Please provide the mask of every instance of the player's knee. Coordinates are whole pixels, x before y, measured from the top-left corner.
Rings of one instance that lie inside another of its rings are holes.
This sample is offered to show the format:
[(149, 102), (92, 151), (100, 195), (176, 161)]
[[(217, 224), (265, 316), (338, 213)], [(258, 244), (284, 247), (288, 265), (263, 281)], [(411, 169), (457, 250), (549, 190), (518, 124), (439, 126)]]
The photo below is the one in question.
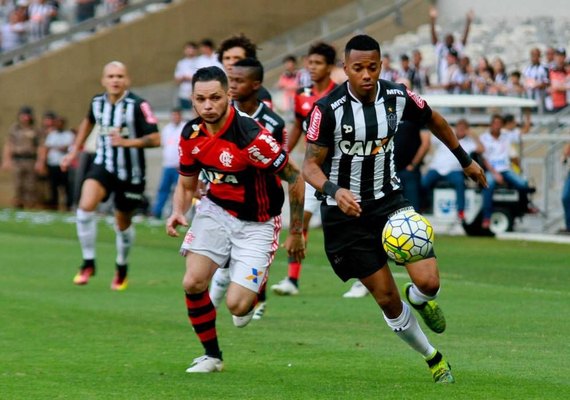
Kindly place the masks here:
[(419, 291), (428, 296), (435, 296), (438, 292), (440, 287), (440, 283), (438, 274), (434, 273), (430, 274), (427, 274), (418, 279), (413, 282), (419, 290)]
[(251, 302), (246, 299), (240, 299), (238, 300), (227, 297), (226, 302), (228, 309), (232, 315), (239, 316), (243, 316), (247, 314), (251, 309)]
[(377, 303), (384, 312), (390, 314), (390, 310), (400, 307), (401, 300), (398, 292), (396, 288), (386, 291), (378, 291), (373, 289), (371, 292), (373, 295)]
[(184, 276), (182, 283), (184, 290), (188, 293), (192, 294), (197, 293), (201, 293), (208, 289), (208, 282), (205, 280), (195, 279), (197, 278), (193, 276), (188, 274)]

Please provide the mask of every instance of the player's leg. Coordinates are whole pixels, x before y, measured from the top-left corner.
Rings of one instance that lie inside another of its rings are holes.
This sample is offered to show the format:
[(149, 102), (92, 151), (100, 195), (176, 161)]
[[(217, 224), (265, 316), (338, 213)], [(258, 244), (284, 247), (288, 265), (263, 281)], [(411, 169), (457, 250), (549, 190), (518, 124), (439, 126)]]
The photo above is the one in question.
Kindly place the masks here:
[(230, 262), (230, 272), (231, 282), (227, 291), (226, 303), (233, 316), (234, 325), (238, 327), (245, 327), (253, 317), (258, 298), (258, 294), (266, 281), (269, 267), (279, 246), (279, 234), (282, 226), (281, 217), (277, 216), (263, 223), (258, 223), (243, 221), (233, 226), (231, 238), (232, 248)]
[(489, 229), (490, 225), (490, 219), (493, 209), (493, 195), (496, 185), (496, 181), (492, 173), (488, 171), (486, 173), (487, 184), (488, 186), (482, 190), (483, 203), (482, 208), (483, 208), (483, 212), (482, 229)]
[(132, 211), (125, 211), (115, 210), (115, 224), (114, 228), (116, 236), (116, 248), (117, 252), (115, 266), (116, 271), (111, 285), (111, 289), (121, 291), (126, 289), (128, 284), (128, 280), (127, 276), (128, 272), (128, 255), (134, 243), (135, 237), (135, 230), (133, 225), (132, 227)]
[(103, 184), (97, 180), (89, 178), (85, 180), (82, 186), (81, 195), (78, 208), (76, 212), (76, 227), (82, 253), (83, 261), (80, 271), (74, 276), (74, 283), (78, 285), (84, 285), (88, 283), (90, 277), (95, 274), (95, 259), (96, 253), (95, 249), (97, 229), (96, 212), (96, 207), (108, 196), (107, 191)]
[(408, 344), (411, 348), (419, 353), (423, 356), (429, 367), (433, 378), (436, 383), (453, 383), (454, 379), (451, 373), (451, 368), (441, 353), (433, 347), (419, 325), (408, 305), (401, 300), (395, 282), (387, 264), (382, 268), (371, 275), (361, 279), (363, 283), (368, 289), (383, 312), (385, 321), (398, 337)]
[(209, 290), (209, 294), (212, 302), (217, 309), (222, 302), (227, 291), (230, 281), (229, 264), (227, 264), (223, 267), (217, 269), (212, 279), (211, 284)]
[(458, 219), (462, 222), (465, 218), (465, 192), (466, 188), (464, 175), (462, 171), (452, 171), (446, 176), (446, 180), (448, 180), (454, 187), (456, 195), (456, 206)]
[(446, 327), (446, 321), (443, 313), (436, 300), (440, 286), (439, 273), (436, 258), (432, 257), (427, 259), (422, 260), (406, 265), (407, 270), (412, 282), (405, 285), (404, 290), (404, 294), (407, 300), (414, 309), (416, 309), (428, 327), (433, 331), (437, 333), (442, 333)]
[(181, 253), (186, 255), (186, 270), (183, 281), (189, 318), (195, 332), (205, 350), (204, 356), (198, 357), (186, 371), (190, 373), (201, 372), (216, 372), (222, 369), (222, 354), (218, 344), (216, 325), (216, 310), (209, 296), (208, 287), (212, 277), (220, 265), (224, 265), (228, 260), (230, 252), (230, 233), (227, 228), (230, 223), (230, 216), (218, 206), (205, 198), (196, 209), (196, 214), (181, 246)]
[(203, 356), (196, 358), (186, 372), (191, 373), (198, 373), (219, 372), (223, 369), (222, 354), (219, 346), (216, 328), (216, 309), (210, 299), (208, 292), (208, 285), (212, 276), (217, 268), (217, 265), (208, 257), (203, 255), (190, 252), (186, 257), (186, 270), (183, 280), (183, 287), (185, 291), (186, 305), (189, 319), (195, 333), (203, 346), (205, 353)]

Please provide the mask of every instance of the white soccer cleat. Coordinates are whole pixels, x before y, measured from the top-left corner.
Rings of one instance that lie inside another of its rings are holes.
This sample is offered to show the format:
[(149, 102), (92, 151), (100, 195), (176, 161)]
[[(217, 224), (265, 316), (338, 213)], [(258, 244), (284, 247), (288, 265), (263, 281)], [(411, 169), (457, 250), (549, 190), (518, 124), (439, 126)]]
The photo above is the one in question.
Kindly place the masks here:
[(253, 316), (253, 320), (260, 320), (263, 316), (265, 312), (266, 304), (266, 302), (260, 302), (255, 306)]
[(188, 373), (205, 373), (218, 372), (222, 371), (223, 367), (223, 363), (221, 359), (213, 357), (206, 355), (193, 359), (191, 366), (185, 371)]
[(233, 322), (236, 327), (240, 328), (244, 327), (249, 324), (249, 323), (252, 319), (254, 314), (254, 310), (251, 310), (250, 312), (243, 316), (238, 316), (232, 315)]
[(277, 294), (280, 295), (296, 295), (300, 292), (299, 291), (298, 287), (289, 279), (285, 278), (278, 283), (271, 286), (271, 290)]
[(229, 268), (218, 268), (213, 276), (209, 291), (210, 298), (215, 308), (218, 308), (220, 304), (221, 304), (226, 293), (231, 279), (230, 274)]
[(357, 280), (346, 293), (343, 294), (343, 298), (360, 298), (364, 297), (369, 294), (368, 290), (361, 282)]

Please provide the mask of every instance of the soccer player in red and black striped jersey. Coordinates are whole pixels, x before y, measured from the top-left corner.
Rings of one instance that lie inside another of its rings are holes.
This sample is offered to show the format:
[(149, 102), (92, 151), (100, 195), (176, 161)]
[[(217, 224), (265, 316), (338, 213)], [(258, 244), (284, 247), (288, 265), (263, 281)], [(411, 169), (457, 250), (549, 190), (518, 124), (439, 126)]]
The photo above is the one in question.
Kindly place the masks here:
[[(229, 81), (229, 91), (233, 104), (237, 111), (249, 116), (265, 127), (281, 146), (285, 146), (286, 138), (285, 121), (265, 104), (258, 99), (258, 93), (263, 81), (264, 70), (260, 62), (253, 58), (246, 58), (236, 62), (227, 73)], [(221, 304), (230, 280), (228, 268), (219, 268), (212, 279), (209, 291), (212, 302), (216, 308)], [(265, 311), (266, 301), (266, 280), (261, 287), (258, 296), (258, 302), (255, 308), (253, 319), (261, 319)]]
[[(304, 123), (315, 102), (329, 93), (337, 86), (330, 77), (336, 61), (336, 49), (327, 43), (319, 42), (312, 45), (308, 52), (308, 68), (312, 81), (312, 85), (298, 90), (295, 96), (294, 104), (295, 112), (295, 121), (288, 142), (288, 148), (292, 152), (304, 131)], [(298, 294), (299, 279), (302, 266), (300, 262), (289, 259), (288, 276), (278, 283), (271, 286), (271, 290), (280, 295), (294, 295)], [(305, 185), (305, 204), (303, 234), (306, 240), (310, 220), (313, 214), (319, 212), (320, 202), (315, 196), (315, 189), (309, 185)]]
[(191, 227), (185, 237), (182, 249), (186, 256), (186, 272), (183, 280), (189, 319), (205, 350), (205, 355), (197, 358), (186, 371), (190, 373), (222, 371), (223, 363), (215, 326), (216, 310), (208, 294), (208, 286), (216, 270), (229, 262), (231, 281), (228, 288), (226, 303), (237, 327), (243, 327), (251, 320), (259, 289), (266, 278), (267, 270), (277, 250), (284, 196), (280, 178), (288, 182), (291, 213), (290, 232), (284, 244), (288, 254), (298, 260), (304, 259), (304, 243), (302, 232), (304, 185), (297, 168), (289, 160), (288, 154), (266, 129), (253, 119), (240, 113), (230, 103), (227, 76), (218, 66), (199, 69), (193, 77), (193, 103), (199, 118), (188, 123), (183, 130), (180, 145), (180, 177), (173, 199), (173, 211), (167, 222), (166, 229), (169, 236), (178, 236), (176, 227), (188, 225), (185, 215), (191, 205), (198, 181), (198, 175), (201, 170), (209, 181), (208, 192), (198, 206)]

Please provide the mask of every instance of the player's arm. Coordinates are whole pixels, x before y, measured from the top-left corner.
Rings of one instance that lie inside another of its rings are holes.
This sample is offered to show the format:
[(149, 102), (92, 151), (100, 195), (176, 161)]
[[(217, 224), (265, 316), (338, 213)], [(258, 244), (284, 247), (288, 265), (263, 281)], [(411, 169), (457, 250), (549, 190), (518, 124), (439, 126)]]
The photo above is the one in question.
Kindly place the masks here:
[(304, 162), (303, 163), (303, 176), (309, 184), (321, 192), (335, 199), (340, 209), (347, 215), (356, 217), (360, 216), (361, 208), (352, 192), (348, 189), (342, 188), (328, 180), (322, 169), (322, 166), (328, 154), (328, 147), (320, 146), (314, 143), (307, 143)]
[(13, 165), (12, 151), (12, 146), (8, 139), (7, 139), (4, 145), (3, 151), (2, 162), (2, 169), (8, 170), (12, 169)]
[(288, 152), (291, 153), (294, 149), (302, 134), (302, 122), (299, 118), (295, 118), (294, 124), (288, 136), (287, 145)]
[(420, 133), (420, 145), (410, 163), (406, 168), (410, 171), (412, 171), (418, 168), (430, 148), (431, 142), (431, 134), (423, 129)]
[(179, 235), (176, 229), (178, 225), (189, 226), (185, 216), (185, 215), (191, 206), (198, 183), (198, 174), (194, 174), (189, 176), (180, 175), (174, 192), (172, 201), (173, 207), (172, 213), (166, 223), (166, 231), (169, 236), (176, 237)]
[(284, 244), (289, 256), (294, 257), (297, 261), (301, 261), (305, 256), (305, 248), (303, 234), (304, 198), (304, 182), (297, 166), (289, 159), (286, 165), (279, 171), (278, 175), (284, 180), (288, 182), (288, 187), (290, 211), (290, 223), (289, 234)]
[(112, 145), (117, 147), (140, 148), (146, 148), (159, 147), (161, 144), (160, 132), (154, 132), (138, 138), (124, 138), (117, 133), (111, 133), (111, 141)]
[(487, 183), (484, 171), (478, 163), (471, 159), (471, 158), (460, 145), (458, 139), (445, 119), (437, 111), (432, 111), (431, 118), (428, 120), (427, 125), (434, 135), (448, 147), (460, 163), (466, 175), (484, 187), (487, 187)]
[(88, 117), (85, 117), (79, 125), (76, 137), (74, 143), (70, 148), (69, 152), (64, 156), (60, 164), (61, 170), (66, 171), (71, 163), (77, 156), (80, 150), (83, 146), (89, 135), (93, 130), (94, 124)]

